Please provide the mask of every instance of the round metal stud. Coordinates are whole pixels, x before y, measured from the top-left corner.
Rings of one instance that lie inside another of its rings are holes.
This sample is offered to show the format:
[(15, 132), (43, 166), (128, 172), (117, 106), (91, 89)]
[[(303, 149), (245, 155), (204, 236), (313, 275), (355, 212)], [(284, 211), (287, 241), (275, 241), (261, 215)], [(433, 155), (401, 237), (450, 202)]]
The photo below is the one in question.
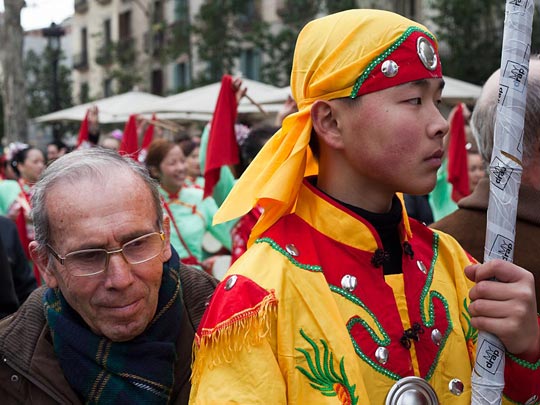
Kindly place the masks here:
[(233, 288), (237, 281), (237, 275), (231, 275), (226, 282), (225, 287), (224, 287), (227, 291)]
[(431, 338), (434, 344), (438, 346), (439, 346), (441, 342), (443, 337), (441, 333), (438, 329), (433, 329), (431, 334)]
[(378, 362), (384, 365), (385, 364), (387, 363), (389, 353), (387, 348), (380, 346), (382, 347), (378, 347), (375, 352), (375, 356)]
[(429, 41), (424, 37), (419, 37), (417, 41), (417, 53), (420, 59), (423, 64), (428, 70), (433, 71), (437, 68), (438, 62), (438, 58), (436, 53), (433, 47)]
[(299, 255), (299, 251), (298, 250), (294, 244), (287, 244), (285, 248), (286, 248), (286, 250), (291, 256), (295, 257)]
[(429, 384), (429, 383), (420, 377), (410, 376), (399, 380), (394, 384), (388, 393), (385, 401), (385, 405), (437, 405), (439, 404), (437, 396), (433, 388)]
[(534, 395), (528, 399), (525, 403), (524, 405), (535, 405), (537, 402), (539, 398), (537, 395)]
[(15, 374), (13, 374), (10, 379), (11, 379), (11, 382), (17, 383), (19, 380), (19, 376)]
[(385, 77), (391, 78), (397, 75), (399, 68), (399, 67), (395, 61), (391, 60), (387, 60), (382, 63), (381, 67), (381, 71)]
[(345, 275), (341, 280), (341, 284), (343, 289), (347, 291), (351, 292), (355, 290), (357, 286), (357, 279), (355, 276), (349, 275)]
[(425, 274), (427, 274), (427, 269), (423, 262), (419, 260), (417, 262), (417, 267)]
[(454, 378), (449, 383), (449, 389), (451, 393), (457, 396), (461, 395), (462, 394), (464, 389), (464, 385), (460, 379)]

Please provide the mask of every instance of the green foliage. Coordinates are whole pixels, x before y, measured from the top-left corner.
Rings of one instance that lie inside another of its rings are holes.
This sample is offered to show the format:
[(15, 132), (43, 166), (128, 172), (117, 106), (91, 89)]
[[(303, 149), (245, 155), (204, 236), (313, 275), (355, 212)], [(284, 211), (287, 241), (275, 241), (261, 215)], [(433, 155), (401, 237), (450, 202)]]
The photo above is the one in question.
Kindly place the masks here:
[(240, 56), (242, 40), (244, 34), (255, 29), (254, 27), (262, 21), (250, 8), (252, 1), (248, 0), (206, 0), (202, 5), (192, 28), (194, 33), (200, 38), (197, 42), (199, 58), (208, 64), (208, 70), (204, 75), (196, 79), (197, 85), (219, 81), (224, 73), (233, 73), (236, 59)]
[[(438, 14), (433, 19), (437, 27), (436, 34), (442, 46), (441, 58), (445, 75), (457, 78), (478, 84), (482, 84), (500, 65), (505, 8), (505, 2), (500, 0), (431, 0), (431, 4)], [(533, 53), (539, 51), (540, 39), (535, 33), (540, 27), (539, 14), (535, 12), (532, 47)]]
[[(53, 77), (54, 73), (53, 68), (54, 64), (55, 52), (52, 48), (46, 47), (42, 55), (38, 55), (32, 50), (27, 52), (24, 64), (28, 113), (29, 117), (34, 117), (72, 106), (71, 91), (71, 70), (66, 66), (61, 63), (65, 58), (62, 52), (60, 52), (57, 70), (57, 76), (56, 89)], [(55, 91), (58, 98), (58, 105), (55, 105)]]

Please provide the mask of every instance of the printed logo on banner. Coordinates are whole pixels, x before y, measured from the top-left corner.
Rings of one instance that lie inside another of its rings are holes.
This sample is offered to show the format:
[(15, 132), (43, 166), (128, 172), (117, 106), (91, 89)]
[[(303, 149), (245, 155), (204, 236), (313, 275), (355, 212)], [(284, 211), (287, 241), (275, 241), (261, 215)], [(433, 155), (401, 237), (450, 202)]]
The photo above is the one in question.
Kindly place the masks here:
[(491, 165), (490, 169), (493, 175), (494, 176), (490, 176), (491, 183), (496, 187), (502, 190), (505, 188), (508, 182), (513, 171), (510, 167), (505, 166), (503, 162), (497, 157), (495, 157), (492, 162), (492, 167)]
[(515, 8), (523, 8), (523, 9), (527, 7), (528, 1), (529, 0), (511, 0), (510, 3)]
[(491, 374), (495, 375), (499, 367), (504, 356), (505, 351), (500, 347), (486, 339), (482, 343), (478, 352), (476, 360), (476, 364), (481, 368)]
[(498, 99), (498, 104), (503, 106), (506, 99), (506, 96), (508, 92), (508, 86), (500, 84), (502, 85), (499, 86)]
[(512, 253), (513, 249), (513, 241), (510, 239), (502, 235), (498, 234), (497, 235), (489, 253), (491, 257), (499, 258), (506, 261), (511, 261), (512, 257), (513, 257)]
[(508, 60), (505, 69), (503, 73), (503, 77), (509, 78), (513, 83), (514, 89), (517, 91), (522, 92), (524, 91), (527, 78), (528, 70), (526, 66), (514, 61)]

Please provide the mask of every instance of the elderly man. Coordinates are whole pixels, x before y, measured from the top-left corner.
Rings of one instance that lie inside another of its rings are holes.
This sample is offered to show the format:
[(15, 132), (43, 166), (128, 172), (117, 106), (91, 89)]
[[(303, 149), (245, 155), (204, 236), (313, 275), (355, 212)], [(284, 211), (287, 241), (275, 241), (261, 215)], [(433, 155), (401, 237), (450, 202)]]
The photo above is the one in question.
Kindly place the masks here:
[(164, 218), (156, 185), (143, 168), (111, 151), (93, 149), (74, 152), (56, 160), (44, 173), (33, 194), (33, 215), (37, 238), (29, 245), (32, 257), (47, 285), (32, 294), (16, 314), (0, 322), (0, 351), (3, 361), (0, 367), (0, 398), (11, 403), (87, 403), (98, 404), (157, 403), (187, 403), (190, 389), (189, 380), (193, 337), (206, 303), (217, 282), (202, 272), (182, 266), (169, 243), (169, 220)]
[[(535, 284), (537, 300), (540, 305), (540, 225), (540, 217), (538, 209), (540, 198), (540, 60), (537, 58), (530, 61), (527, 89), (527, 100), (523, 141), (523, 168), (517, 213), (514, 263), (533, 272), (535, 277)], [(431, 225), (432, 228), (441, 230), (454, 236), (462, 246), (481, 262), (484, 257), (484, 249), (486, 225), (486, 216), (489, 198), (489, 177), (481, 179), (472, 194), (460, 200), (458, 210)], [(493, 146), (493, 138), (498, 96), (499, 71), (497, 69), (487, 81), (478, 100), (471, 119), (471, 126), (481, 154), (485, 162), (490, 162)]]

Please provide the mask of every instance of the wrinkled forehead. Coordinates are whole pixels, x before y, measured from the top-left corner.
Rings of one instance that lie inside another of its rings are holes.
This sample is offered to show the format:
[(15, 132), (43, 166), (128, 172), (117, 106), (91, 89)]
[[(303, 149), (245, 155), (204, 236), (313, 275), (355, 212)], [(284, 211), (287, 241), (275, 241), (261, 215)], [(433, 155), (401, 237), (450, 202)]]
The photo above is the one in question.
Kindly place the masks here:
[(291, 84), (294, 96), (301, 108), (309, 105), (318, 99), (329, 99), (345, 97), (355, 97), (413, 81), (434, 78), (442, 78), (442, 72), (436, 39), (424, 26), (394, 13), (378, 10), (351, 10), (318, 19), (308, 24), (299, 35), (294, 57)]

